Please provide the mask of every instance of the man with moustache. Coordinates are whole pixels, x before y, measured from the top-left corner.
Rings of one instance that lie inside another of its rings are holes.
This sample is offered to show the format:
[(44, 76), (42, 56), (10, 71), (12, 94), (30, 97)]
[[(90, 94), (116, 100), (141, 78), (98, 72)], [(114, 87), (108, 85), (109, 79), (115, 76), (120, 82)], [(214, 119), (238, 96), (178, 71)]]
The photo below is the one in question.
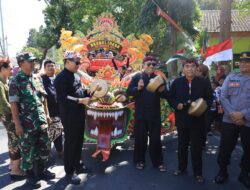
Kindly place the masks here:
[(196, 70), (198, 66), (197, 60), (193, 59), (188, 59), (183, 62), (183, 70), (184, 76), (176, 79), (171, 86), (170, 90), (169, 99), (169, 103), (175, 110), (176, 123), (178, 135), (178, 170), (173, 173), (176, 176), (182, 175), (186, 173), (187, 166), (188, 160), (188, 148), (190, 144), (192, 165), (193, 167), (193, 174), (198, 183), (204, 183), (204, 179), (202, 175), (202, 146), (204, 138), (205, 124), (205, 113), (198, 117), (192, 116), (188, 114), (188, 110), (191, 103), (199, 98), (203, 98), (206, 102), (209, 108), (213, 100), (213, 95), (211, 86), (208, 80), (196, 76)]
[(55, 174), (50, 172), (45, 168), (48, 158), (50, 151), (50, 143), (47, 132), (48, 124), (50, 121), (49, 115), (47, 107), (46, 94), (40, 77), (33, 74), (35, 57), (29, 52), (18, 54), (17, 61), (21, 69), (14, 78), (10, 81), (9, 96), (9, 100), (11, 105), (11, 109), (14, 123), (15, 123), (16, 134), (19, 136), (19, 140), (21, 149), (21, 158), (20, 168), (27, 172), (27, 183), (33, 187), (31, 188), (40, 188), (41, 186), (40, 179), (51, 179), (55, 178)]
[(167, 98), (167, 92), (165, 86), (161, 86), (156, 92), (151, 92), (146, 89), (146, 86), (149, 84), (150, 80), (157, 76), (154, 72), (157, 61), (155, 57), (151, 55), (147, 55), (143, 61), (143, 72), (138, 74), (133, 77), (131, 82), (127, 90), (127, 94), (134, 97), (135, 101), (135, 123), (134, 130), (135, 138), (134, 161), (137, 170), (143, 170), (145, 166), (145, 153), (147, 149), (148, 135), (149, 137), (149, 150), (151, 159), (153, 166), (161, 172), (165, 172), (166, 168), (163, 162), (162, 148), (161, 139), (161, 127), (160, 98)]
[(250, 52), (243, 52), (240, 56), (240, 65), (239, 63), (240, 73), (233, 73), (228, 76), (224, 82), (221, 88), (221, 101), (224, 111), (223, 121), (222, 125), (220, 147), (218, 157), (218, 162), (220, 169), (216, 177), (215, 176), (215, 181), (217, 184), (221, 184), (225, 182), (228, 178), (227, 166), (230, 164), (230, 158), (238, 140), (239, 135), (241, 140), (243, 150), (243, 154), (240, 165), (241, 171), (238, 180), (246, 186), (250, 190), (250, 179), (249, 175), (250, 169), (250, 108)]

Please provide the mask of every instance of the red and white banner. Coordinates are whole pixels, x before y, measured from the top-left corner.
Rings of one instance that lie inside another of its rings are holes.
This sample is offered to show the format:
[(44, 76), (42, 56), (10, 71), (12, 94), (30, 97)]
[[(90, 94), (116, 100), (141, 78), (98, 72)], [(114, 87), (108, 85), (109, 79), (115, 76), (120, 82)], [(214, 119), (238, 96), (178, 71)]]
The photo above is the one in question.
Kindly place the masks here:
[(228, 61), (233, 59), (232, 45), (232, 41), (231, 38), (227, 40), (218, 44), (211, 46), (207, 48), (204, 57), (205, 59), (204, 64), (208, 66), (209, 66), (213, 63), (211, 62)]

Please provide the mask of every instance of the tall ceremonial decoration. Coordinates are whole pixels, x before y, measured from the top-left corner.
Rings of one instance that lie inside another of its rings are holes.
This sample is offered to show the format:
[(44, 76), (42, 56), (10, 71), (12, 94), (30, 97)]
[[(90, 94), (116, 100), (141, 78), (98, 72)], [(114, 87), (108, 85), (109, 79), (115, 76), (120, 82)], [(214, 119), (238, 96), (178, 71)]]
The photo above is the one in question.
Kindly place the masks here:
[[(138, 37), (132, 34), (124, 38), (115, 19), (111, 13), (102, 13), (93, 25), (93, 29), (87, 32), (86, 36), (77, 31), (73, 36), (73, 32), (62, 29), (60, 38), (61, 48), (64, 50), (71, 50), (79, 52), (82, 56), (79, 74), (81, 77), (81, 81), (85, 88), (89, 89), (92, 96), (90, 104), (86, 106), (85, 141), (97, 143), (97, 148), (92, 156), (97, 157), (100, 153), (103, 157), (103, 162), (109, 158), (112, 146), (117, 143), (124, 142), (127, 138), (128, 134), (133, 132), (134, 116), (134, 104), (126, 94), (126, 90), (133, 76), (140, 71), (142, 61), (146, 53), (150, 51), (149, 46), (153, 43), (153, 39), (148, 34), (143, 34)], [(120, 67), (130, 68), (133, 72), (126, 75), (121, 79), (118, 72)], [(167, 119), (166, 111), (164, 110), (164, 116), (163, 120), (166, 121)], [(168, 128), (172, 130), (173, 126)], [(159, 75), (162, 72), (158, 71)], [(168, 132), (165, 127), (165, 132)]]

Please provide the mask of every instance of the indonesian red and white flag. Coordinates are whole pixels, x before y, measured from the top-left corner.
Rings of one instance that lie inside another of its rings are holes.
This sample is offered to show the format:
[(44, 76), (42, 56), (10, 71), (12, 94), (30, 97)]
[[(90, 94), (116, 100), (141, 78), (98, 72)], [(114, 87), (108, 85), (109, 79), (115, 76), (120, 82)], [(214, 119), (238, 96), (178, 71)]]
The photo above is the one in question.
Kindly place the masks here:
[(232, 41), (231, 38), (227, 40), (218, 44), (211, 46), (207, 48), (204, 56), (205, 60), (203, 64), (209, 66), (213, 63), (211, 62), (228, 61), (233, 59), (232, 45)]

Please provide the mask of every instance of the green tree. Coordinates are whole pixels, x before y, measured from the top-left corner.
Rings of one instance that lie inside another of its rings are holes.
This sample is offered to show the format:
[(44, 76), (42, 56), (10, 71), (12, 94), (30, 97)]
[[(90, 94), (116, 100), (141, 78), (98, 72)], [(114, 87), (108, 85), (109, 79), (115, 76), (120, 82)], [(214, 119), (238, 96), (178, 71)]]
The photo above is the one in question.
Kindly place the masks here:
[(220, 1), (218, 0), (198, 0), (198, 4), (199, 4), (201, 10), (219, 10), (220, 8)]
[(45, 59), (47, 52), (55, 43), (54, 42), (55, 36), (48, 28), (41, 26), (38, 31), (35, 29), (30, 29), (29, 35), (25, 48), (34, 48), (41, 52), (41, 55), (40, 62), (44, 59)]
[[(116, 18), (125, 37), (132, 33), (140, 34), (143, 33), (148, 33), (153, 37), (155, 42), (152, 47), (152, 51), (157, 53), (162, 58), (168, 57), (168, 52), (167, 50), (170, 45), (169, 42), (171, 38), (170, 34), (170, 30), (167, 22), (156, 15), (156, 7), (151, 0), (94, 0), (46, 0), (47, 6), (44, 13), (46, 28), (49, 33), (55, 35), (48, 40), (59, 47), (58, 42), (61, 28), (63, 28), (74, 31), (81, 31), (84, 35), (91, 28), (93, 23), (102, 12), (111, 12)], [(197, 4), (196, 0), (158, 0), (162, 9), (168, 12), (172, 18), (174, 18), (189, 34), (193, 35), (197, 32), (193, 28), (199, 20), (200, 16), (199, 8)]]
[(250, 13), (250, 1), (248, 0), (234, 0), (232, 5), (233, 9), (237, 9), (242, 11), (242, 13), (246, 15)]
[[(164, 20), (156, 15), (156, 4), (172, 18), (178, 24), (190, 35), (194, 37), (198, 32), (194, 29), (196, 25), (200, 20), (201, 13), (198, 6), (196, 0), (170, 0), (154, 1), (148, 0), (143, 8), (139, 22), (142, 30), (150, 31), (148, 32), (152, 33), (156, 33), (158, 43), (154, 44), (157, 51), (161, 55), (161, 57), (166, 59), (166, 55), (169, 56), (165, 52), (168, 46), (173, 46), (170, 44), (171, 38), (172, 28), (168, 27), (170, 25)], [(183, 40), (178, 41), (183, 43)]]
[(42, 54), (40, 50), (36, 48), (32, 47), (25, 46), (24, 48), (23, 46), (22, 52), (32, 52), (34, 55), (38, 60), (39, 61), (43, 60), (42, 59)]
[(31, 30), (30, 28), (28, 39), (27, 40), (27, 44), (26, 45), (30, 47), (37, 47), (36, 37), (37, 33), (37, 30), (33, 28)]

